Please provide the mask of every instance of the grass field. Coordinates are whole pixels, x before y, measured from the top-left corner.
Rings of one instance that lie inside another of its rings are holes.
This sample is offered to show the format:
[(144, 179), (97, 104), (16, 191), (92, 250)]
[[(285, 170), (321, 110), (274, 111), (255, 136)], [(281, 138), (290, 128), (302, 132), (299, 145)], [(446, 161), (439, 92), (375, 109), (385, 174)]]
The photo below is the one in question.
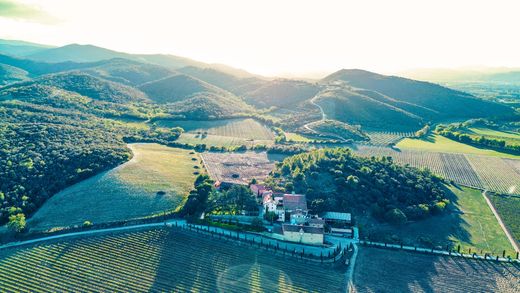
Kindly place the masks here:
[(181, 127), (188, 133), (202, 133), (206, 132), (208, 135), (223, 136), (237, 138), (259, 140), (273, 140), (275, 136), (273, 132), (267, 127), (253, 119), (248, 118), (246, 119), (232, 119), (208, 121), (183, 121), (163, 120), (157, 121), (157, 125), (164, 127)]
[(276, 256), (268, 252), (245, 245), (239, 246), (230, 242), (171, 228), (139, 231), (53, 242), (25, 248), (0, 250), (0, 291), (15, 292), (345, 292), (346, 281), (344, 268), (305, 262), (289, 257)]
[(200, 157), (196, 154), (190, 154), (190, 150), (171, 148), (155, 144), (130, 144), (134, 157), (128, 162), (116, 168), (85, 180), (66, 189), (50, 198), (27, 223), (32, 230), (46, 230), (73, 225), (80, 225), (86, 220), (96, 223), (124, 220), (143, 217), (176, 209), (180, 204), (191, 188), (196, 176), (194, 172), (201, 172)]
[(311, 139), (296, 133), (290, 132), (285, 132), (285, 134), (287, 141), (300, 142), (309, 142), (314, 141)]
[(450, 210), (444, 214), (435, 216), (422, 220), (405, 224), (401, 226), (382, 225), (378, 223), (372, 225), (366, 223), (361, 235), (377, 235), (382, 238), (378, 241), (384, 241), (385, 235), (389, 243), (393, 234), (406, 244), (416, 245), (426, 247), (436, 247), (445, 248), (448, 244), (455, 248), (460, 244), (462, 250), (467, 253), (471, 247), (472, 252), (501, 254), (504, 249), (510, 257), (516, 255), (511, 245), (479, 190), (467, 188), (458, 188), (450, 186), (452, 193), (449, 197), (452, 204), (448, 206)]
[(470, 128), (471, 132), (476, 135), (494, 137), (494, 138), (505, 139), (511, 139), (520, 142), (520, 134), (510, 131), (502, 131), (486, 128)]
[(499, 214), (502, 220), (512, 235), (516, 242), (520, 244), (520, 197), (490, 195), (489, 198), (492, 203)]
[(438, 135), (431, 135), (424, 139), (418, 139), (406, 138), (397, 143), (395, 147), (402, 149), (411, 149), (425, 151), (443, 152), (460, 153), (491, 156), (506, 158), (515, 158), (520, 159), (520, 156), (517, 156), (510, 154), (498, 152), (493, 150), (478, 148), (468, 145), (460, 143), (442, 136)]
[(437, 256), (375, 248), (361, 247), (358, 256), (354, 273), (355, 292), (428, 292), (432, 293), (457, 292), (494, 292), (511, 293), (518, 292), (520, 279), (520, 265), (514, 264), (500, 263), (459, 258), (455, 257)]

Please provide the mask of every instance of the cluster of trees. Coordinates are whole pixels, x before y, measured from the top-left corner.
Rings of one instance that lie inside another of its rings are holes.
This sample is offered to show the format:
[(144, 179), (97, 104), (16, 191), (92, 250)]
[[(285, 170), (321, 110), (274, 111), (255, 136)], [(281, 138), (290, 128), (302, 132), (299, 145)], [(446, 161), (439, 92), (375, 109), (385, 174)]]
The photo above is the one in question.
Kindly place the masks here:
[(429, 133), (430, 129), (430, 125), (428, 124), (427, 123), (424, 127), (419, 130), (415, 132), (415, 136), (416, 138), (420, 138), (424, 137)]
[(459, 125), (452, 124), (448, 125), (438, 125), (435, 130), (436, 133), (451, 139), (467, 144), (494, 149), (507, 152), (516, 153), (520, 153), (520, 145), (512, 144), (508, 144), (505, 140), (497, 139), (491, 137), (481, 136), (472, 135), (465, 133), (465, 127), (461, 124)]
[(316, 214), (325, 211), (370, 211), (372, 215), (378, 219), (393, 223), (403, 223), (410, 219), (420, 219), (436, 213), (444, 211), (449, 202), (446, 198), (442, 181), (426, 170), (421, 170), (410, 167), (404, 167), (394, 164), (390, 157), (374, 158), (363, 158), (353, 155), (349, 149), (341, 148), (315, 150), (286, 158), (283, 162), (279, 163), (269, 179), (269, 183), (273, 188), (288, 192), (305, 193), (312, 209)]

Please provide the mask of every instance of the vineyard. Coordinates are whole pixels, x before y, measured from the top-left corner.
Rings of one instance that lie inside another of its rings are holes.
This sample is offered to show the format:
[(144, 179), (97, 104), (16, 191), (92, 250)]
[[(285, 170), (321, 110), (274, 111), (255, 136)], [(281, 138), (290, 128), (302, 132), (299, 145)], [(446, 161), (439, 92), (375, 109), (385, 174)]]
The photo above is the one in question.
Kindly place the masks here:
[(82, 225), (85, 220), (97, 223), (120, 221), (148, 216), (172, 210), (179, 206), (192, 187), (196, 176), (193, 172), (201, 172), (200, 156), (188, 150), (168, 147), (156, 144), (129, 144), (134, 156), (130, 161), (113, 169), (82, 181), (52, 196), (35, 214), (27, 223), (32, 231), (56, 229), (73, 225)]
[(503, 194), (520, 194), (520, 174), (515, 171), (505, 160), (482, 156), (466, 155), (469, 161), (483, 182), (485, 188), (491, 191)]
[(518, 244), (520, 244), (520, 219), (519, 215), (520, 207), (520, 197), (499, 195), (489, 195), (488, 197), (499, 214), (503, 221)]
[(422, 152), (407, 150), (403, 150), (397, 151), (393, 149), (384, 147), (358, 146), (354, 151), (356, 154), (367, 157), (372, 157), (389, 156), (393, 158), (394, 162), (403, 165), (407, 164), (413, 167), (420, 168), (427, 168), (433, 173), (462, 185), (478, 188), (482, 188), (482, 184), (479, 178), (463, 154), (459, 154), (428, 152)]
[(459, 258), (455, 257), (437, 256), (408, 252), (388, 250), (375, 248), (361, 247), (358, 256), (355, 268), (354, 279), (355, 292), (493, 292), (513, 293), (518, 291), (520, 279), (520, 266), (516, 264), (500, 263)]
[(369, 136), (370, 140), (370, 144), (380, 146), (387, 146), (392, 144), (396, 144), (398, 142), (402, 139), (408, 137), (413, 137), (415, 136), (415, 132), (402, 132), (388, 131), (384, 132), (380, 131), (367, 131), (367, 135)]
[(193, 121), (189, 120), (183, 121), (173, 121), (167, 120), (157, 121), (158, 125), (166, 127), (181, 127), (188, 133), (201, 134), (205, 133), (208, 135), (221, 136), (253, 140), (273, 140), (275, 136), (273, 132), (267, 127), (253, 119), (248, 118), (246, 119), (233, 119), (209, 121)]
[(28, 248), (0, 250), (0, 288), (6, 291), (21, 292), (276, 292), (335, 292), (344, 291), (345, 277), (343, 268), (300, 261), (289, 257), (277, 256), (265, 251), (252, 248), (247, 245), (239, 246), (230, 242), (210, 238), (174, 228), (166, 228), (134, 232), (130, 232), (48, 243)]

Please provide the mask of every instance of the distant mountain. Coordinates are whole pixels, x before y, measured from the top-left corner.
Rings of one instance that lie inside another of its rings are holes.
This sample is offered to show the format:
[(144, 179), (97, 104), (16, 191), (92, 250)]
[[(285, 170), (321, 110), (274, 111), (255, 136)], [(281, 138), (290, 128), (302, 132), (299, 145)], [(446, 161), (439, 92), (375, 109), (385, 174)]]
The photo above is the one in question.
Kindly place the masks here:
[(34, 54), (47, 49), (52, 48), (52, 46), (43, 45), (39, 44), (22, 41), (14, 40), (4, 40), (0, 39), (0, 54), (4, 54), (12, 56), (23, 57), (29, 55)]
[(5, 85), (11, 83), (23, 81), (29, 79), (29, 73), (26, 71), (22, 69), (8, 65), (4, 64), (0, 64), (0, 86)]
[(501, 83), (520, 84), (520, 68), (486, 67), (480, 68), (470, 68), (448, 69), (439, 68), (435, 69), (419, 69), (401, 72), (400, 75), (410, 78), (419, 80), (444, 83), (487, 83), (485, 82)]
[[(408, 79), (394, 76), (386, 76), (362, 70), (341, 70), (330, 75), (323, 79), (322, 82), (331, 83), (340, 81), (352, 87), (373, 91), (384, 95), (396, 101), (406, 103), (406, 105), (400, 105), (395, 102), (386, 102), (400, 108), (406, 108), (408, 112), (417, 115), (426, 115), (425, 119), (432, 120), (438, 120), (458, 118), (470, 118), (496, 116), (500, 116), (513, 114), (513, 109), (499, 104), (481, 100), (469, 94), (444, 87), (436, 84)], [(419, 107), (423, 110), (418, 111), (419, 108), (413, 109), (413, 107)]]
[(291, 107), (307, 101), (316, 95), (320, 90), (320, 86), (316, 84), (312, 84), (307, 82), (295, 80), (281, 79), (276, 79), (265, 83), (259, 87), (243, 94), (243, 96), (246, 102), (262, 107), (269, 107), (273, 106), (280, 107)]
[(15, 67), (28, 72), (31, 76), (35, 76), (71, 70), (86, 68), (100, 65), (101, 63), (82, 63), (70, 62), (52, 63), (42, 62), (26, 59), (4, 55), (0, 55), (0, 64), (11, 65), (9, 66)]
[(140, 91), (134, 88), (117, 83), (102, 79), (80, 72), (68, 72), (66, 73), (53, 74), (43, 76), (37, 79), (17, 84), (10, 85), (3, 88), (3, 90), (7, 90), (11, 88), (16, 88), (22, 86), (38, 85), (51, 87), (65, 90), (69, 92), (73, 92), (97, 100), (122, 104), (126, 103), (145, 102), (151, 102), (146, 95)]
[(230, 116), (234, 114), (250, 112), (252, 108), (238, 97), (231, 93), (225, 90), (190, 76), (183, 74), (176, 74), (165, 78), (140, 85), (139, 89), (146, 93), (151, 100), (159, 104), (169, 104), (168, 108), (175, 113), (183, 113), (191, 117), (197, 117), (203, 119), (212, 118), (216, 118), (220, 116)]

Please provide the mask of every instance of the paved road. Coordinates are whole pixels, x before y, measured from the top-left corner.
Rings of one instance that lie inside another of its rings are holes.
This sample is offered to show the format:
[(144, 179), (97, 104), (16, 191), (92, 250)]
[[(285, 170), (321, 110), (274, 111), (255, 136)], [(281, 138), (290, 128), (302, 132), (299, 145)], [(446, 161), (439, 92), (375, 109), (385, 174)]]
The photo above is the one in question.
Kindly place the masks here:
[(500, 216), (491, 202), (487, 196), (487, 190), (485, 190), (482, 194), (488, 205), (492, 211), (498, 222), (509, 240), (515, 251), (519, 252), (520, 250), (516, 242), (512, 236), (509, 232), (509, 231), (504, 224)]

